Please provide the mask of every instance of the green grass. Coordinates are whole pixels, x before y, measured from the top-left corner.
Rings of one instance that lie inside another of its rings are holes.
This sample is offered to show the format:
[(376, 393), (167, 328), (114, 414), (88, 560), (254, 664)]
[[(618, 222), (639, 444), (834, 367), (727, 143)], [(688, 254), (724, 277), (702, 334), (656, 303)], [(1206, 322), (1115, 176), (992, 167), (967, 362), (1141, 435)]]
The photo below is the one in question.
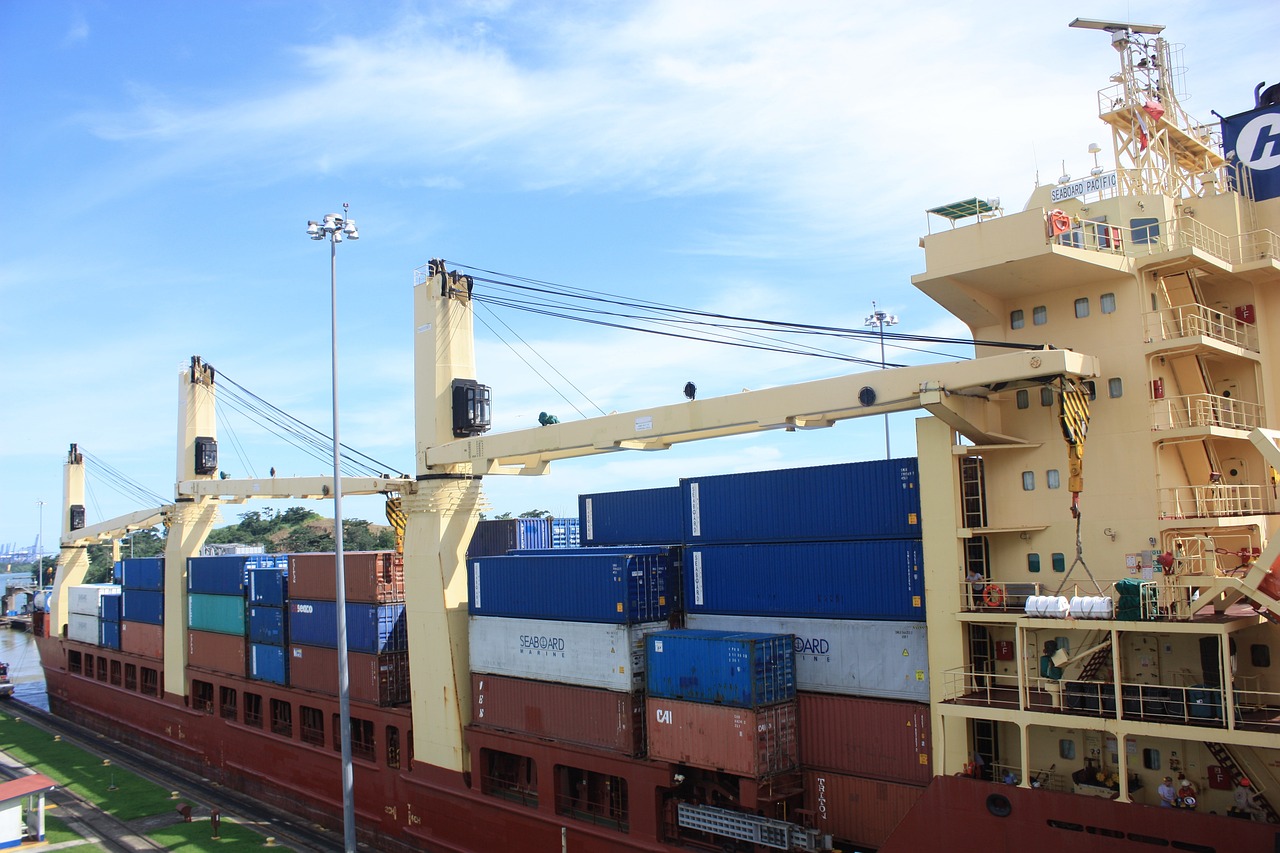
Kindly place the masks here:
[[(46, 843), (51, 845), (78, 840), (82, 838), (78, 833), (70, 829), (65, 822), (46, 811), (45, 822)], [(78, 846), (62, 848), (66, 850), (72, 850), (85, 851), (102, 849), (95, 845), (86, 843)]]
[(175, 853), (199, 853), (205, 851), (259, 850), (265, 845), (263, 836), (224, 817), (221, 821), (219, 830), (220, 840), (211, 840), (211, 824), (207, 818), (197, 819), (191, 823), (179, 823), (148, 833), (149, 837)]

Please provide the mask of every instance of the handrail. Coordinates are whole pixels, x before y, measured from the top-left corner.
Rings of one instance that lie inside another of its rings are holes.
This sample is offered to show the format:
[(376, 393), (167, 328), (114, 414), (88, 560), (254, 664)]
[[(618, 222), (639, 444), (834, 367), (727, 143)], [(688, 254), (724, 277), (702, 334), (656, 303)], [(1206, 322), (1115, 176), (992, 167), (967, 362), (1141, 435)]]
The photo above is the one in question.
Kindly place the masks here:
[(1228, 264), (1242, 264), (1280, 257), (1280, 235), (1264, 228), (1231, 236), (1222, 233), (1193, 218), (1188, 216), (1173, 219), (1157, 220), (1135, 227), (1077, 217), (1072, 220), (1072, 228), (1051, 238), (1051, 244), (1109, 254), (1119, 254), (1128, 257), (1149, 256), (1182, 249), (1196, 248)]
[(1145, 337), (1149, 340), (1170, 340), (1194, 336), (1204, 336), (1259, 353), (1258, 332), (1256, 325), (1242, 321), (1232, 316), (1200, 304), (1194, 303), (1164, 308), (1144, 314)]
[(1160, 518), (1205, 518), (1228, 517), (1261, 514), (1267, 512), (1263, 486), (1226, 484), (1219, 484), (1164, 487), (1157, 489), (1157, 507)]
[(1218, 427), (1248, 431), (1264, 424), (1264, 410), (1260, 404), (1212, 394), (1201, 393), (1161, 398), (1150, 401), (1152, 430)]

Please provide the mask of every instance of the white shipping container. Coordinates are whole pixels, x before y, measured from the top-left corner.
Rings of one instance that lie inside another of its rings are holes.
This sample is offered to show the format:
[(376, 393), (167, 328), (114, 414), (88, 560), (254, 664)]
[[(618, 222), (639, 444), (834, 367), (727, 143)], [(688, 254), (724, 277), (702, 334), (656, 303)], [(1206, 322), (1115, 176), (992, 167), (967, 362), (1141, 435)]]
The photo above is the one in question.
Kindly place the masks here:
[(120, 595), (121, 586), (113, 584), (81, 584), (67, 587), (69, 612), (75, 614), (91, 615), (96, 618), (100, 612), (100, 599), (107, 595)]
[(632, 691), (644, 688), (645, 634), (668, 628), (666, 622), (623, 625), (474, 616), (470, 620), (470, 671), (624, 691)]
[(793, 634), (795, 638), (795, 669), (797, 690), (856, 696), (900, 699), (927, 702), (929, 698), (927, 647), (927, 630), (924, 623), (909, 621), (836, 620), (689, 613), (686, 619), (686, 626), (693, 629), (749, 631)]
[(69, 616), (68, 629), (68, 639), (97, 646), (100, 642), (100, 621), (98, 616), (72, 612)]

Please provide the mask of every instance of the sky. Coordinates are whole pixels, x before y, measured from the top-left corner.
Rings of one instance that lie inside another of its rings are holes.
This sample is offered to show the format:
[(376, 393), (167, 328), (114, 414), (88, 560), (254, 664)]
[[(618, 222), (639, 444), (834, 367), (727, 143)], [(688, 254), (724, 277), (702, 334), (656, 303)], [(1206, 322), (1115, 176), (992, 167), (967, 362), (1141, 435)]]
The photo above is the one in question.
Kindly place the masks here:
[[(338, 247), (340, 419), (343, 442), (399, 471), (413, 472), (412, 271), (433, 259), (640, 299), (756, 317), (862, 329), (873, 303), (901, 320), (895, 331), (962, 338), (967, 330), (909, 284), (925, 264), (918, 238), (948, 225), (926, 209), (977, 195), (1020, 211), (1035, 185), (1091, 168), (1088, 144), (1103, 144), (1103, 166), (1114, 166), (1096, 95), (1119, 65), (1104, 33), (1067, 28), (1074, 16), (1165, 25), (1185, 69), (1183, 107), (1203, 121), (1249, 109), (1255, 85), (1275, 72), (1280, 21), (1271, 2), (1084, 2), (1071, 8), (1045, 3), (656, 0), (652, 2), (436, 2), (0, 0), (0, 190), (5, 222), (0, 271), (0, 546), (56, 543), (62, 505), (62, 464), (72, 442), (160, 496), (173, 496), (178, 373), (196, 354), (242, 386), (326, 433), (331, 429), (329, 246), (306, 239), (305, 224), (348, 203), (362, 239)], [(476, 313), (478, 379), (493, 389), (495, 430), (535, 426), (541, 410), (563, 419), (679, 402), (689, 380), (704, 398), (849, 372), (840, 362), (750, 352), (503, 311)], [(884, 457), (884, 420), (870, 417), (816, 432), (774, 433), (556, 463), (546, 477), (485, 478), (490, 514), (538, 509), (576, 516), (578, 494), (676, 484), (680, 477)], [(219, 421), (220, 465), (231, 477), (321, 475), (332, 470), (232, 414)], [(87, 511), (90, 524), (141, 508), (90, 469)], [(887, 348), (889, 363), (916, 364), (965, 356), (965, 347)], [(914, 452), (913, 415), (891, 418), (893, 456)], [(379, 499), (350, 498), (343, 515), (382, 521)], [(875, 341), (849, 340), (844, 353), (877, 360)], [(224, 506), (225, 524), (247, 511), (299, 501)]]

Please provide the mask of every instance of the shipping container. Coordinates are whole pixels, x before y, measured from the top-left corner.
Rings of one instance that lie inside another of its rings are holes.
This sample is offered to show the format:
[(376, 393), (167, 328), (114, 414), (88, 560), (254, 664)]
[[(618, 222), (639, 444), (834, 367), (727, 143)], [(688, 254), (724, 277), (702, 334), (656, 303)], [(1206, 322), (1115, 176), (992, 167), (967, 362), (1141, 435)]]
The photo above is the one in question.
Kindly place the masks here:
[(164, 579), (165, 569), (163, 557), (149, 557), (145, 558), (129, 558), (119, 561), (118, 566), (120, 571), (119, 580), (121, 584), (125, 589), (154, 591), (159, 592), (164, 589)]
[(99, 645), (105, 648), (116, 650), (120, 650), (121, 646), (121, 626), (119, 622), (101, 621), (99, 626), (100, 632), (100, 638)]
[(671, 611), (669, 591), (675, 586), (674, 573), (663, 550), (654, 548), (645, 553), (603, 553), (580, 549), (480, 558), (468, 560), (469, 611), (473, 615), (534, 619), (620, 623), (654, 622), (667, 619)]
[(642, 693), (623, 692), (488, 674), (472, 673), (472, 725), (517, 733), (595, 748), (634, 757), (642, 756), (644, 751), (644, 698)]
[(681, 490), (679, 486), (655, 488), (579, 495), (578, 499), (580, 543), (584, 546), (597, 546), (651, 544), (678, 544), (683, 541), (681, 515)]
[[(352, 700), (383, 706), (405, 703), (411, 699), (410, 671), (407, 650), (374, 655), (356, 652), (348, 653), (348, 673), (349, 695)], [(292, 687), (333, 695), (338, 693), (338, 657), (335, 649), (312, 646), (294, 645), (289, 647), (288, 678)]]
[(832, 541), (863, 539), (917, 539), (921, 537), (919, 473), (915, 457), (888, 460), (688, 478), (680, 480), (684, 544)]
[(580, 520), (574, 516), (564, 518), (551, 518), (551, 548), (575, 548), (580, 546)]
[(192, 593), (219, 595), (245, 595), (249, 570), (274, 569), (276, 561), (275, 556), (263, 554), (247, 554), (191, 557), (187, 560), (188, 591)]
[(649, 696), (646, 701), (648, 757), (751, 778), (759, 778), (798, 769), (797, 717), (795, 701), (751, 709), (683, 701)]
[(67, 638), (72, 640), (93, 645), (99, 645), (101, 639), (100, 618), (96, 615), (92, 615), (72, 612), (68, 615)]
[(819, 768), (854, 775), (913, 785), (926, 785), (932, 778), (930, 722), (929, 704), (801, 692), (797, 696), (801, 762), (807, 768)]
[[(402, 556), (388, 551), (345, 552), (343, 564), (346, 602), (387, 603), (404, 602), (404, 569)], [(336, 559), (333, 553), (289, 554), (288, 594), (290, 598), (333, 601), (336, 597)]]
[(247, 673), (247, 643), (244, 636), (210, 631), (190, 630), (188, 634), (188, 665), (244, 677)]
[(249, 570), (248, 575), (247, 598), (250, 603), (276, 607), (284, 607), (288, 596), (288, 580), (287, 565), (270, 568), (257, 568)]
[(113, 622), (118, 623), (121, 619), (121, 595), (105, 595), (100, 598), (100, 616), (103, 621)]
[(648, 696), (753, 708), (795, 699), (793, 635), (685, 629), (652, 633), (646, 637), (646, 683)]
[(188, 622), (191, 629), (243, 636), (246, 634), (246, 608), (245, 599), (238, 595), (223, 595), (191, 593), (188, 596)]
[(283, 607), (250, 606), (248, 614), (248, 634), (250, 642), (258, 644), (284, 646), (288, 641), (286, 611)]
[(771, 616), (924, 621), (925, 611), (921, 542), (913, 540), (883, 540), (879, 541), (811, 542), (686, 547), (684, 559), (684, 604), (687, 612)]
[(155, 591), (125, 588), (121, 592), (121, 621), (143, 622), (158, 625), (163, 625), (164, 607), (164, 593)]
[(733, 631), (749, 630), (794, 635), (796, 690), (929, 702), (929, 687), (926, 624), (922, 622), (746, 616), (692, 613), (685, 619), (688, 628)]
[[(805, 808), (813, 814), (814, 825), (820, 832), (834, 836), (838, 849), (846, 843), (862, 847), (880, 848), (923, 794), (924, 787), (882, 781), (816, 770), (806, 770), (804, 774)], [(945, 849), (946, 826), (938, 825), (938, 849)]]
[(122, 589), (117, 585), (111, 584), (82, 584), (66, 586), (68, 608), (69, 612), (97, 617), (101, 615), (101, 602), (105, 597), (119, 598)]
[(283, 685), (288, 684), (288, 659), (285, 647), (276, 645), (267, 645), (250, 643), (250, 667), (249, 674), (251, 678)]
[(646, 634), (668, 628), (665, 622), (632, 625), (516, 619), (497, 617), (470, 617), (470, 662), (472, 671), (557, 682), (629, 692), (644, 689), (644, 638)]
[(466, 550), (467, 559), (503, 555), (512, 549), (549, 549), (553, 545), (551, 523), (549, 518), (510, 518), (480, 520)]
[[(404, 603), (376, 604), (360, 602), (348, 602), (345, 609), (348, 650), (374, 654), (407, 650), (408, 646)], [(338, 639), (336, 602), (328, 600), (305, 600), (291, 599), (286, 620), (290, 644), (322, 646), (328, 648), (336, 648)]]
[(162, 625), (143, 622), (127, 621), (121, 621), (121, 650), (125, 652), (158, 659), (163, 658), (164, 646), (164, 629)]

